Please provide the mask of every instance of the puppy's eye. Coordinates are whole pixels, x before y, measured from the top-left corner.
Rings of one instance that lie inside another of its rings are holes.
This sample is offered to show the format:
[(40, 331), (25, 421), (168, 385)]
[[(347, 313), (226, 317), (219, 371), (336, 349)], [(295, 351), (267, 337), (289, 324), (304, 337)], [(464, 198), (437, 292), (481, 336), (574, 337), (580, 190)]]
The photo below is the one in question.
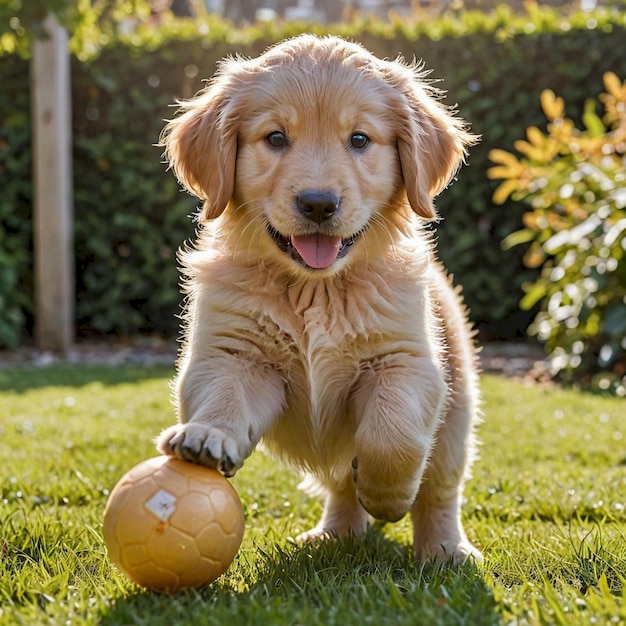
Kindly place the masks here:
[(370, 140), (368, 136), (363, 133), (354, 133), (350, 139), (350, 145), (354, 148), (360, 150), (365, 148), (369, 144)]
[(285, 134), (279, 131), (275, 131), (271, 133), (266, 137), (267, 142), (273, 147), (279, 148), (286, 146), (287, 142), (287, 138), (286, 138)]

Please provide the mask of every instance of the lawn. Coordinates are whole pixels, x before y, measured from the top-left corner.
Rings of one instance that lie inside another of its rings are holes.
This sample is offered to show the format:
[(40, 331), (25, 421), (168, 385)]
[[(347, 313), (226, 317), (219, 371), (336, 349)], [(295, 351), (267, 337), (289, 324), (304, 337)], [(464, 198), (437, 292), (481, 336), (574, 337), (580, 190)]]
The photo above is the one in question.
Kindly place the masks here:
[(0, 370), (0, 556), (0, 625), (28, 624), (177, 625), (195, 624), (262, 625), (402, 624), (423, 625), (469, 624), (626, 624), (626, 422), (623, 399), (607, 398), (552, 388), (528, 387), (506, 378), (483, 377), (485, 421), (481, 428), (481, 456), (466, 490), (464, 517), (467, 533), (485, 554), (485, 564), (454, 571), (416, 564), (410, 552), (410, 521), (375, 527), (361, 543), (352, 539), (298, 548), (291, 538), (316, 523), (321, 503), (295, 489), (299, 478), (257, 451), (233, 481), (245, 506), (246, 530), (242, 548), (228, 572), (209, 588), (161, 597), (131, 585), (108, 561), (102, 537), (102, 516), (108, 492), (129, 467), (154, 454), (153, 437), (173, 420), (166, 369), (56, 367), (48, 369)]

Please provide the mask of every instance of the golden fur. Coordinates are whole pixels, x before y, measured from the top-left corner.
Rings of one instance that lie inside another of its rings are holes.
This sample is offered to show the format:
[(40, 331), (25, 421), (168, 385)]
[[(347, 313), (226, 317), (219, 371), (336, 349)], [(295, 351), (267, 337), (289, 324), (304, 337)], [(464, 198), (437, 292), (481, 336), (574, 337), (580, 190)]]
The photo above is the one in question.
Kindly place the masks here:
[(159, 451), (235, 474), (260, 440), (276, 456), (306, 473), (327, 495), (322, 521), (304, 538), (365, 532), (369, 516), (394, 522), (410, 511), (414, 524), (414, 546), (419, 559), (481, 560), (481, 554), (468, 542), (460, 521), (461, 490), (473, 456), (478, 399), (475, 353), (463, 306), (436, 258), (423, 224), (437, 216), (431, 200), (449, 183), (473, 140), (462, 121), (443, 107), (416, 67), (376, 58), (359, 45), (338, 38), (303, 35), (277, 45), (255, 60), (225, 59), (205, 91), (186, 103), (162, 134), (167, 157), (182, 184), (203, 200), (200, 218), (203, 223), (195, 248), (182, 254), (188, 299), (175, 394), (179, 422), (158, 437)]

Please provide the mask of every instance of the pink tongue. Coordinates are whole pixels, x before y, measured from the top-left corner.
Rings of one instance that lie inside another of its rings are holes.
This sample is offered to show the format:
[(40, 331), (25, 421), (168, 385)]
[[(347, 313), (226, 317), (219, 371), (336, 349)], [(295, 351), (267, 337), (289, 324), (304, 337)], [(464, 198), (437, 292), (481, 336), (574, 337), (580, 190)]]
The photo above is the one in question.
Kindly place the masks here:
[(326, 268), (332, 264), (336, 259), (341, 247), (341, 237), (336, 237), (319, 234), (307, 235), (291, 236), (291, 243), (308, 266), (315, 269), (321, 269)]

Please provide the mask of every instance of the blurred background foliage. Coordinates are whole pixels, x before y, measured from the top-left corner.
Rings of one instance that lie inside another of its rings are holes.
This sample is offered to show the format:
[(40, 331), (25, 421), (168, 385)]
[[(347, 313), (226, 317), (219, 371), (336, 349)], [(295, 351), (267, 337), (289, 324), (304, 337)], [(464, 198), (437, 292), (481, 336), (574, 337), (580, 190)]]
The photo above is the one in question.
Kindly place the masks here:
[(501, 241), (521, 228), (527, 208), (516, 194), (497, 207), (491, 198), (499, 183), (487, 176), (491, 149), (511, 150), (527, 128), (545, 123), (539, 95), (549, 88), (565, 100), (574, 124), (591, 114), (587, 100), (602, 89), (602, 78), (608, 71), (626, 77), (626, 15), (617, 1), (589, 10), (566, 10), (527, 2), (521, 11), (491, 2), (422, 3), (407, 16), (394, 11), (381, 18), (350, 10), (347, 21), (328, 24), (276, 19), (237, 26), (215, 14), (199, 11), (195, 18), (178, 18), (168, 11), (156, 12), (145, 0), (54, 0), (0, 0), (0, 174), (3, 192), (0, 196), (0, 346), (16, 345), (29, 336), (33, 325), (31, 141), (28, 65), (30, 37), (40, 35), (33, 26), (52, 7), (71, 31), (76, 235), (77, 326), (80, 336), (116, 334), (130, 336), (142, 333), (176, 336), (180, 300), (175, 254), (178, 247), (193, 236), (195, 200), (181, 192), (172, 174), (166, 172), (157, 143), (164, 119), (172, 116), (175, 99), (191, 97), (213, 73), (217, 60), (227, 54), (257, 55), (275, 41), (303, 32), (334, 33), (358, 40), (378, 56), (423, 59), (460, 113), (482, 137), (455, 181), (436, 201), (443, 220), (437, 226), (440, 255), (462, 287), (482, 340), (523, 337), (539, 309), (526, 294), (526, 308), (519, 308), (524, 284), (535, 284), (541, 277), (542, 265), (523, 262), (530, 242), (505, 250)]
[(489, 155), (496, 165), (488, 171), (489, 177), (504, 180), (493, 195), (496, 202), (503, 203), (510, 196), (530, 204), (531, 210), (523, 215), (524, 228), (511, 234), (504, 242), (508, 246), (532, 242), (524, 257), (526, 266), (540, 269), (539, 275), (524, 286), (523, 308), (528, 309), (539, 303), (541, 309), (530, 327), (531, 334), (538, 336), (547, 345), (554, 371), (564, 380), (590, 383), (595, 387), (626, 397), (626, 85), (611, 71), (604, 75), (605, 92), (598, 97), (605, 109), (601, 115), (595, 99), (587, 99), (582, 119), (584, 130), (580, 130), (566, 114), (566, 102), (549, 89), (541, 94), (542, 108), (548, 121), (546, 134), (533, 125), (526, 130), (527, 139), (515, 141), (514, 147), (521, 156), (497, 149)]

